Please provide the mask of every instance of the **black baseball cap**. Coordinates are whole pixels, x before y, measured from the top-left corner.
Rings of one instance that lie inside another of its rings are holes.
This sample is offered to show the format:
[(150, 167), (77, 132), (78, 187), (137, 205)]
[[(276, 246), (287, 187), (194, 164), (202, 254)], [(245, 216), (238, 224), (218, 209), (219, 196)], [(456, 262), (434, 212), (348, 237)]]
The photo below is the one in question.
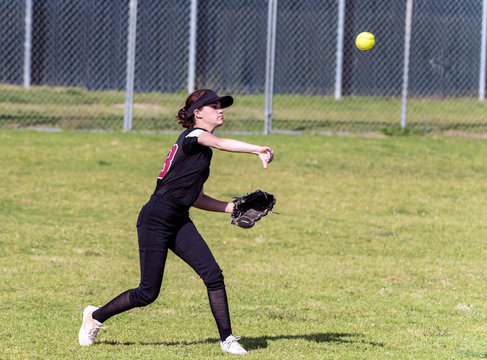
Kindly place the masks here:
[(231, 106), (234, 101), (233, 97), (228, 95), (219, 97), (214, 91), (210, 90), (206, 94), (201, 97), (192, 104), (187, 111), (187, 117), (192, 116), (195, 110), (209, 104), (220, 102), (221, 108), (225, 108)]

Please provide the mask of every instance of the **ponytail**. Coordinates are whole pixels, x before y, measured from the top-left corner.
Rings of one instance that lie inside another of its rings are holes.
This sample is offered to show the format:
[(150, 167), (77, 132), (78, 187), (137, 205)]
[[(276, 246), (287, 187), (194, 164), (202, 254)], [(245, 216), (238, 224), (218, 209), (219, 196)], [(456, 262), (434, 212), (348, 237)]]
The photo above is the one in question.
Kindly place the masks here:
[(194, 124), (194, 116), (187, 117), (187, 111), (186, 107), (184, 107), (179, 110), (177, 115), (176, 117), (179, 123), (180, 124), (185, 128), (189, 128), (193, 126)]

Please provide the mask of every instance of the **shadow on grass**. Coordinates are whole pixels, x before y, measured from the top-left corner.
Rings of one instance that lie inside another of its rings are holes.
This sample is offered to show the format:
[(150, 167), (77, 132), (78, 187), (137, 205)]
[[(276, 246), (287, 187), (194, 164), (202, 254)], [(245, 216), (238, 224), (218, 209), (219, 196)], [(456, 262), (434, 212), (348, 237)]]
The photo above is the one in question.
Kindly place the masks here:
[[(330, 342), (339, 343), (359, 343), (374, 346), (378, 346), (382, 347), (386, 344), (358, 339), (364, 335), (361, 334), (339, 333), (314, 333), (316, 334), (292, 335), (262, 336), (258, 337), (246, 337), (241, 339), (240, 342), (245, 349), (254, 350), (263, 348), (267, 348), (269, 341), (284, 340), (294, 339), (298, 340), (300, 339), (320, 343)], [(122, 345), (126, 346), (135, 345), (166, 346), (189, 345), (195, 345), (209, 343), (218, 343), (220, 339), (213, 338), (204, 340), (194, 341), (159, 342), (127, 342), (101, 341), (97, 344), (104, 345)]]
[(370, 345), (384, 347), (383, 343), (372, 342), (361, 339), (358, 338), (362, 336), (361, 334), (339, 333), (314, 333), (316, 334), (292, 335), (263, 336), (259, 337), (248, 337), (242, 338), (241, 343), (245, 348), (252, 350), (263, 348), (267, 348), (269, 341), (282, 340), (297, 340), (301, 339), (318, 343), (323, 343), (327, 342), (334, 343), (361, 343)]

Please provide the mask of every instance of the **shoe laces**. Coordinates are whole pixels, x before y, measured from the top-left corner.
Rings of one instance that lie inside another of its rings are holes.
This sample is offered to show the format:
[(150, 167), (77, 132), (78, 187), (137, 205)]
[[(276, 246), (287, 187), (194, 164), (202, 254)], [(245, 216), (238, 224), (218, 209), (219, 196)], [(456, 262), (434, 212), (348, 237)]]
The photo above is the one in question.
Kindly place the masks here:
[(227, 340), (231, 343), (236, 342), (242, 338), (240, 336), (234, 337), (236, 336), (232, 336), (231, 339)]
[(97, 335), (99, 331), (103, 326), (103, 324), (99, 323), (96, 320), (92, 319), (94, 320), (90, 321), (87, 332), (89, 337), (93, 339), (96, 338)]
[(241, 347), (239, 343), (238, 342), (241, 338), (240, 336), (234, 337), (236, 336), (230, 336), (224, 341), (224, 345), (225, 343), (230, 349), (236, 342), (237, 346)]

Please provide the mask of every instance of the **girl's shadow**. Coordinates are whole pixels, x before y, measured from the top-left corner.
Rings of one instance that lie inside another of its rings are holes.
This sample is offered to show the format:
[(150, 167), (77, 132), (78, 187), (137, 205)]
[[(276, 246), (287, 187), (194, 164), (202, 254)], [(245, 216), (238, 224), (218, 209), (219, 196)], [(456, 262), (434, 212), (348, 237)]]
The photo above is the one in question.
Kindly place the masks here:
[(262, 336), (260, 337), (243, 337), (240, 341), (243, 347), (251, 350), (255, 350), (261, 348), (267, 348), (269, 341), (284, 339), (302, 339), (319, 343), (327, 342), (344, 343), (361, 343), (370, 345), (384, 347), (383, 343), (372, 342), (361, 339), (362, 334), (338, 333), (313, 333), (315, 334), (293, 335)]
[[(361, 334), (339, 333), (313, 333), (315, 334), (293, 335), (261, 336), (259, 337), (244, 337), (239, 341), (243, 347), (249, 350), (254, 350), (268, 347), (268, 342), (283, 339), (302, 339), (319, 343), (327, 342), (346, 343), (361, 343), (370, 345), (383, 347), (384, 343), (370, 342), (360, 338), (364, 336)], [(144, 345), (159, 346), (194, 345), (206, 343), (218, 343), (220, 339), (212, 338), (208, 338), (208, 339), (196, 341), (156, 342), (125, 342), (121, 343), (112, 341), (102, 341), (97, 344), (112, 345)]]

